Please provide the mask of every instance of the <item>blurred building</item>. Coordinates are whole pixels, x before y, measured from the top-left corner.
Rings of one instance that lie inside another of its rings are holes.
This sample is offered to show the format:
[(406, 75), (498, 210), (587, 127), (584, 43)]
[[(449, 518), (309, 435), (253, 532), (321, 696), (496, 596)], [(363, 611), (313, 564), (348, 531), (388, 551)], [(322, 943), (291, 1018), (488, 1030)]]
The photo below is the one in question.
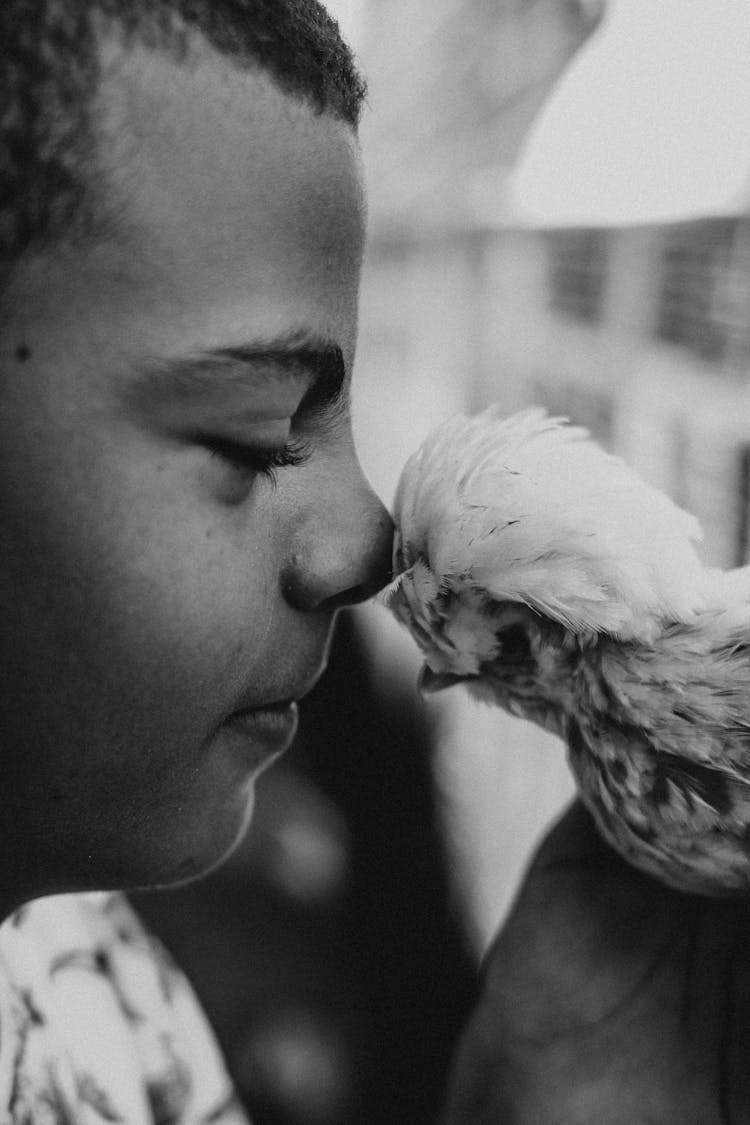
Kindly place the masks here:
[[(359, 364), (371, 386), (398, 385), (401, 405), (413, 395), (425, 426), (457, 406), (473, 409), (498, 400), (509, 410), (537, 401), (590, 426), (599, 439), (634, 462), (651, 479), (693, 510), (704, 524), (706, 561), (730, 566), (747, 559), (747, 455), (745, 440), (750, 354), (750, 245), (747, 222), (741, 215), (647, 226), (545, 230), (514, 226), (510, 210), (503, 222), (503, 169), (510, 170), (537, 90), (596, 11), (594, 5), (491, 3), (486, 0), (443, 0), (428, 8), (415, 0), (369, 0), (360, 16), (360, 54), (369, 79), (371, 110), (362, 128), (371, 210)], [(489, 196), (494, 195), (493, 224), (486, 223)]]

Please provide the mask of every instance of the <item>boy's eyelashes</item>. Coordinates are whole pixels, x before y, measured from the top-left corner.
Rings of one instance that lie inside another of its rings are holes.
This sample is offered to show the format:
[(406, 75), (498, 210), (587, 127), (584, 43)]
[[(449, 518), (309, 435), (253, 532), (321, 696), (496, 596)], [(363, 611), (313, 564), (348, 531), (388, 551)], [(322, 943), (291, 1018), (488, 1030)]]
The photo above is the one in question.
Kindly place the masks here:
[(212, 456), (220, 459), (232, 469), (249, 478), (260, 475), (265, 477), (275, 484), (276, 480), (276, 470), (302, 464), (310, 457), (311, 450), (308, 444), (299, 439), (289, 440), (283, 447), (267, 448), (251, 446), (231, 438), (213, 437), (200, 437), (199, 442)]

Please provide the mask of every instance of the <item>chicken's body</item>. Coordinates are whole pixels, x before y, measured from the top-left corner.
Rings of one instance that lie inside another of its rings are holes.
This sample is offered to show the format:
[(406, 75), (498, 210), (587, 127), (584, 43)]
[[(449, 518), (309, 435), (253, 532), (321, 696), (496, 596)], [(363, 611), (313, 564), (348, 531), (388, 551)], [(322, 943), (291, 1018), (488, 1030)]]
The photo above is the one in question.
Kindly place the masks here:
[(503, 421), (492, 411), (475, 419), (456, 419), (430, 437), (404, 470), (396, 501), (396, 580), (386, 596), (391, 610), (411, 631), (425, 655), (423, 685), (427, 691), (462, 681), (475, 696), (543, 725), (563, 738), (580, 791), (606, 838), (630, 861), (679, 889), (708, 893), (750, 893), (750, 567), (726, 573), (701, 567), (691, 541), (700, 533), (693, 519), (577, 430), (534, 410)]

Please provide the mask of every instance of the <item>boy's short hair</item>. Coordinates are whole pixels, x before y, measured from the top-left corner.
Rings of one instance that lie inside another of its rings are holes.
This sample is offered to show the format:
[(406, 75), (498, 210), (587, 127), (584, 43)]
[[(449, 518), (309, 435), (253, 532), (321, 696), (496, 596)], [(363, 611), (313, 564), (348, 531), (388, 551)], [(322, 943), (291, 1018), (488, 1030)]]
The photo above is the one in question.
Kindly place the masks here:
[(96, 175), (96, 139), (91, 110), (99, 79), (97, 21), (119, 32), (125, 43), (142, 42), (183, 61), (192, 35), (201, 37), (237, 67), (264, 69), (284, 91), (305, 101), (317, 112), (329, 112), (357, 128), (366, 87), (336, 23), (317, 0), (0, 0), (0, 281), (28, 246), (90, 236), (96, 226), (95, 202), (89, 181)]

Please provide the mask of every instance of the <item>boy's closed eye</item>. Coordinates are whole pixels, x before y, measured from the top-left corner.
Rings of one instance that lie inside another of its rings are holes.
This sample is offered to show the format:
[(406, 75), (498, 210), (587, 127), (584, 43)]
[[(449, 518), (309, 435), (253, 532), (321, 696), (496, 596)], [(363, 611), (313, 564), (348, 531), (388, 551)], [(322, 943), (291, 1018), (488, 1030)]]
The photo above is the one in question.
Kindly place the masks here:
[(324, 427), (345, 411), (347, 403), (346, 367), (340, 347), (309, 334), (297, 333), (274, 341), (215, 350), (191, 357), (143, 363), (133, 380), (122, 385), (121, 395), (131, 411), (146, 424), (177, 439), (181, 445), (201, 447), (234, 478), (230, 483), (231, 500), (236, 501), (249, 491), (256, 476), (275, 482), (278, 469), (300, 465), (309, 458)]

